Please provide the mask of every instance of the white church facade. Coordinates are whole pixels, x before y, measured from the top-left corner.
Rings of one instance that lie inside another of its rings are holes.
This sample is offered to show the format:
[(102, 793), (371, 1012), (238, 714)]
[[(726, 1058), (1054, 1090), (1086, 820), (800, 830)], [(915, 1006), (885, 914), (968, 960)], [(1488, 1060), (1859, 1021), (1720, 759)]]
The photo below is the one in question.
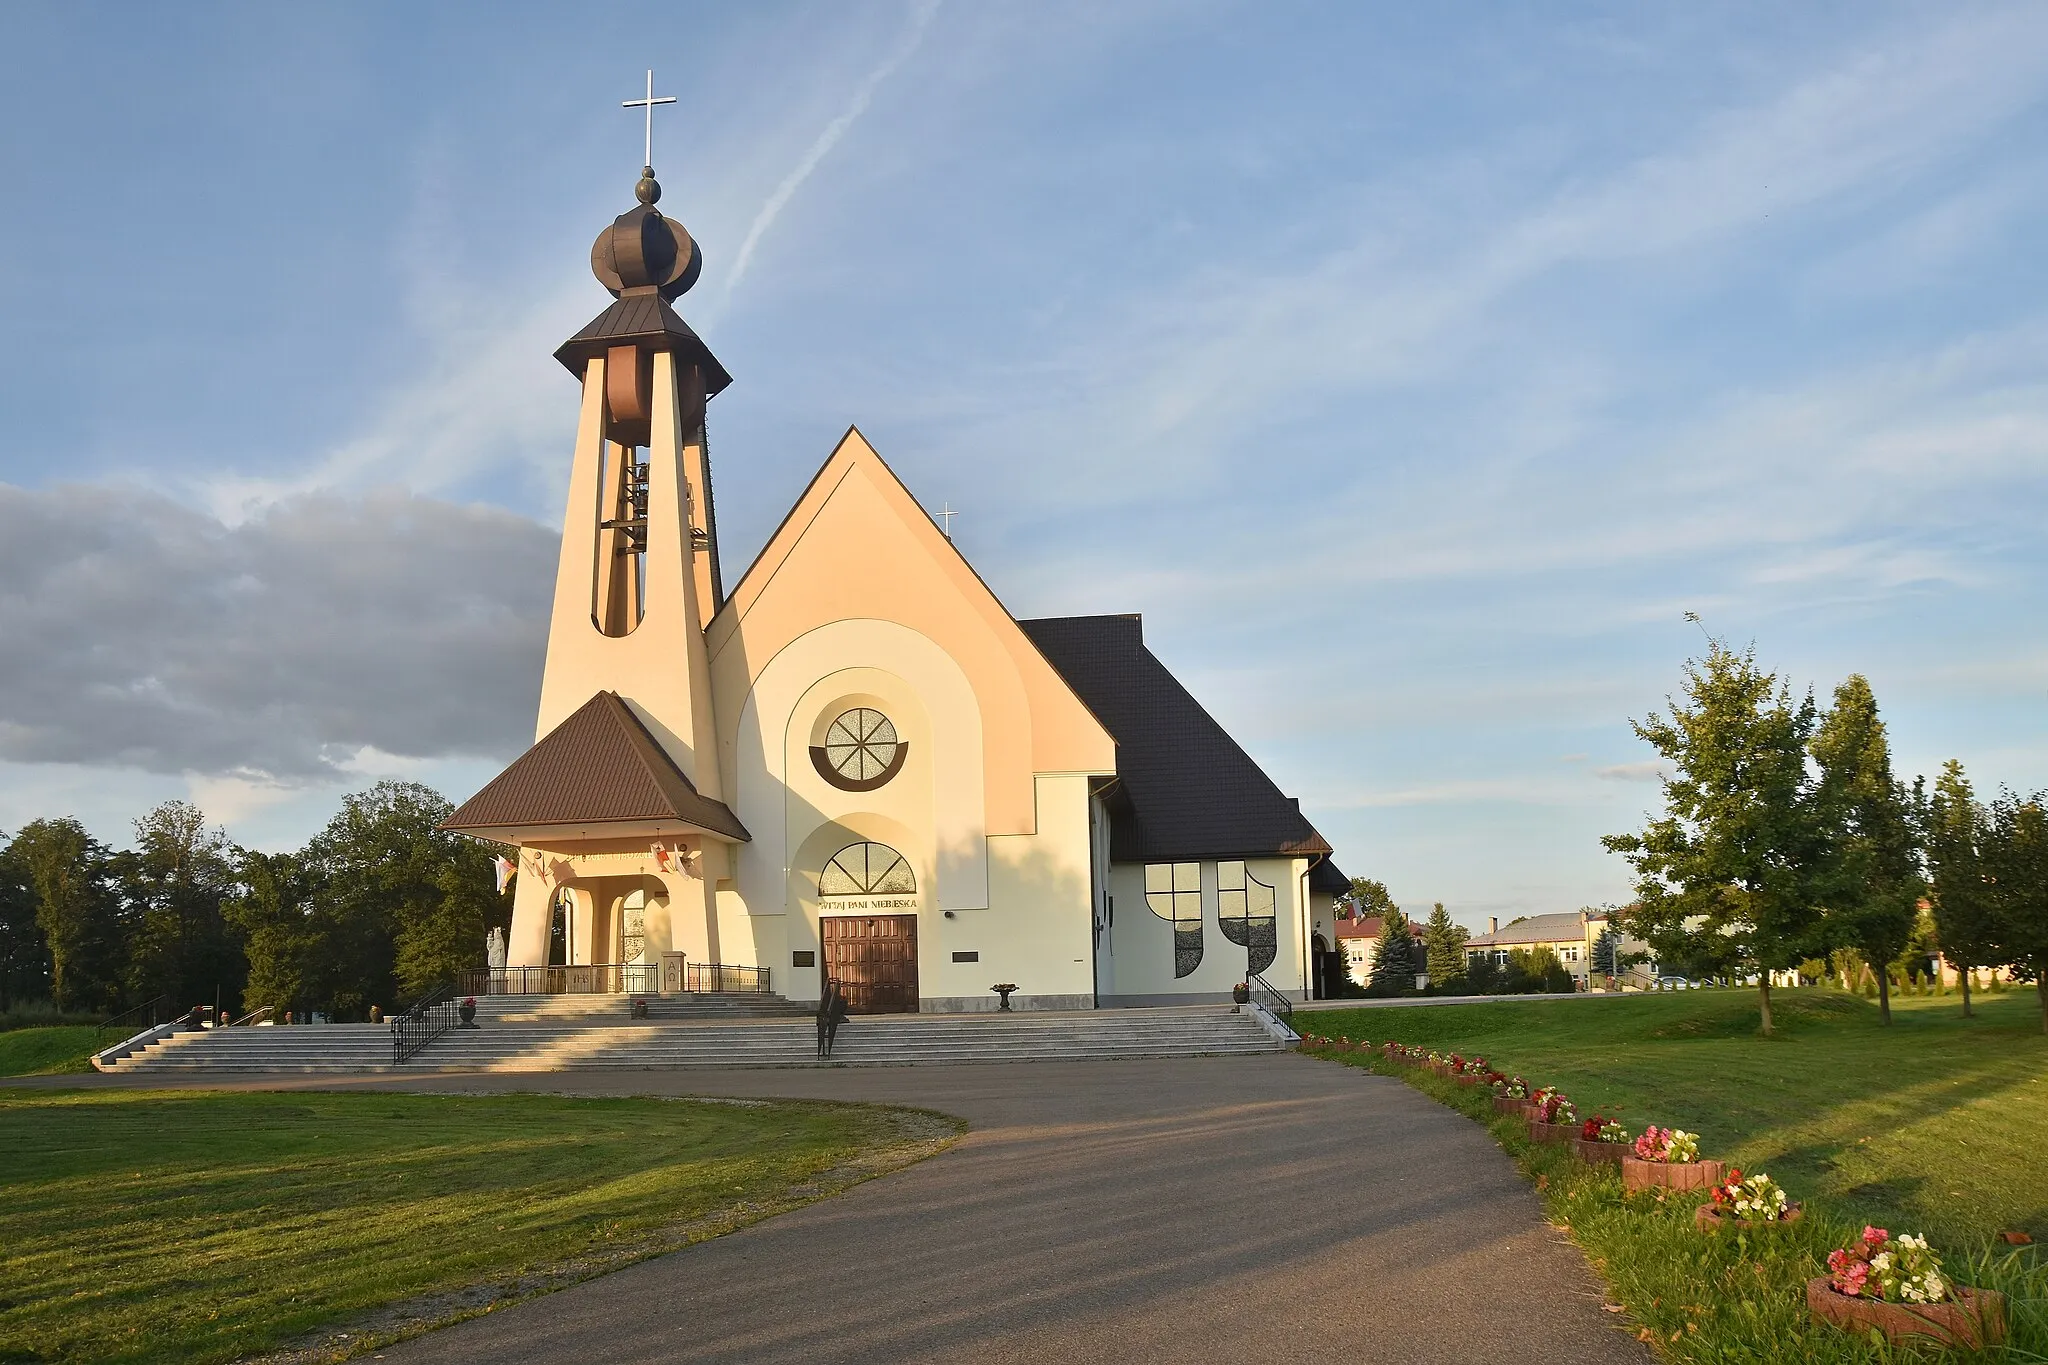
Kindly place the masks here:
[(1000, 984), (1016, 1008), (1065, 1009), (1222, 1000), (1252, 976), (1297, 998), (1313, 994), (1332, 942), (1332, 897), (1347, 887), (1321, 834), (1146, 648), (1135, 615), (1015, 620), (865, 439), (850, 429), (732, 590), (723, 585), (703, 415), (730, 377), (669, 304), (694, 282), (701, 257), (685, 229), (654, 208), (660, 192), (648, 169), (637, 206), (600, 234), (591, 263), (616, 302), (556, 353), (583, 391), (534, 746), (456, 811), (447, 826), (503, 846), (518, 871), (503, 980), (509, 989), (717, 990), (741, 985), (811, 1002), (835, 979), (858, 1011), (996, 1009)]

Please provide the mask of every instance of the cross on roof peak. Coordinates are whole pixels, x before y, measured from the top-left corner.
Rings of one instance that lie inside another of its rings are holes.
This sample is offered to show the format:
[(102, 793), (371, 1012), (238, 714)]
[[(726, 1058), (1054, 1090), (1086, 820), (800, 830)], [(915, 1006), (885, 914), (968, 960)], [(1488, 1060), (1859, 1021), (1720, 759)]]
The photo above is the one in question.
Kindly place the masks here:
[(644, 163), (647, 173), (652, 175), (651, 134), (653, 109), (655, 105), (676, 103), (676, 97), (657, 97), (653, 95), (652, 70), (648, 69), (646, 77), (646, 93), (644, 99), (623, 101), (622, 108), (644, 107), (645, 113), (645, 132)]

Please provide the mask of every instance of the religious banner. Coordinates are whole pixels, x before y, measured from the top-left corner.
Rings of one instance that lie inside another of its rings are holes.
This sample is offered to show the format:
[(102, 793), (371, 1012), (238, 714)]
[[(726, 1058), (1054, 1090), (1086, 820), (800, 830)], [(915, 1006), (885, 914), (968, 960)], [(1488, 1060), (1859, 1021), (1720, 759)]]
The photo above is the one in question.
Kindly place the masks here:
[(518, 871), (517, 865), (511, 860), (503, 856), (498, 856), (493, 859), (496, 876), (496, 889), (501, 895)]

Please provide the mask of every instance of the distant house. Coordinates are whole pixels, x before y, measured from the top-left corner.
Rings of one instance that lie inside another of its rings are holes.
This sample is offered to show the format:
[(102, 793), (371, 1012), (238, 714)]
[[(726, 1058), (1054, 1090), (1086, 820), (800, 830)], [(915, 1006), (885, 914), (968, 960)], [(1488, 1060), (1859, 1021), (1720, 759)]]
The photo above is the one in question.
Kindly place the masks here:
[[(1498, 964), (1507, 962), (1510, 952), (1549, 948), (1573, 976), (1578, 989), (1587, 989), (1592, 978), (1593, 946), (1612, 921), (1609, 915), (1582, 910), (1572, 912), (1542, 914), (1519, 919), (1503, 927), (1494, 918), (1488, 933), (1468, 939), (1466, 946), (1468, 961), (1488, 959)], [(1617, 974), (1617, 983), (1627, 988), (1654, 985), (1656, 965), (1647, 962)], [(1647, 952), (1647, 945), (1623, 933), (1618, 950), (1625, 954)]]
[[(1335, 922), (1334, 932), (1345, 972), (1359, 987), (1368, 984), (1384, 922), (1382, 916), (1360, 916), (1352, 918), (1338, 918)], [(1420, 940), (1419, 926), (1410, 921), (1411, 936)]]

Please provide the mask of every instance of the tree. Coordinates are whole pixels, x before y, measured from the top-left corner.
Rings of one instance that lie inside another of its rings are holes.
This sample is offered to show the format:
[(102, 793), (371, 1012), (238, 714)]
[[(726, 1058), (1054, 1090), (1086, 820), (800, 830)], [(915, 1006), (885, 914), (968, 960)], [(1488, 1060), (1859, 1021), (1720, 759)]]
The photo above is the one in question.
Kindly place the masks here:
[(1368, 989), (1383, 994), (1414, 989), (1414, 977), (1421, 969), (1410, 922), (1397, 907), (1384, 913), (1369, 977)]
[(1466, 978), (1465, 944), (1469, 936), (1468, 931), (1451, 921), (1442, 902), (1437, 902), (1422, 934), (1426, 969), (1432, 989), (1447, 989)]
[(1621, 936), (1611, 923), (1603, 927), (1592, 947), (1590, 961), (1591, 969), (1598, 974), (1611, 978), (1620, 974), (1621, 968), (1620, 960)]
[(36, 820), (20, 829), (7, 849), (25, 875), (35, 899), (35, 916), (50, 953), (52, 997), (61, 1010), (111, 1009), (120, 1003), (123, 936), (119, 903), (109, 884), (108, 851), (73, 818)]
[(1683, 701), (1668, 699), (1669, 717), (1654, 713), (1631, 727), (1673, 767), (1663, 781), (1665, 816), (1650, 821), (1641, 833), (1606, 836), (1602, 844), (1627, 858), (1635, 869), (1640, 906), (1630, 921), (1662, 961), (1758, 973), (1761, 1031), (1771, 1033), (1770, 974), (1808, 957), (1822, 920), (1813, 891), (1820, 844), (1806, 766), (1807, 746), (1815, 731), (1818, 711), (1810, 694), (1795, 703), (1787, 685), (1757, 667), (1753, 650), (1738, 655), (1714, 640), (1705, 661), (1687, 661)]
[(2041, 1007), (2043, 1032), (2048, 1034), (2048, 792), (2022, 797), (2004, 790), (1989, 805), (1983, 859), (1989, 890), (1991, 933), (1998, 958), (2035, 983)]
[(1994, 965), (1995, 951), (1983, 862), (1980, 851), (1986, 817), (1958, 760), (1946, 762), (1923, 812), (1923, 839), (1932, 906), (1942, 959), (1959, 971), (1964, 1017), (1971, 1017), (1970, 975), (1976, 967)]
[(242, 999), (245, 1010), (268, 1006), (281, 1012), (312, 997), (323, 939), (312, 909), (311, 879), (303, 859), (297, 855), (244, 852), (238, 874), (242, 893), (224, 903), (223, 913), (242, 938), (248, 973)]
[(1908, 947), (1925, 887), (1918, 870), (1918, 849), (1910, 799), (1892, 773), (1886, 732), (1870, 687), (1862, 675), (1852, 675), (1836, 689), (1832, 705), (1813, 737), (1810, 748), (1819, 769), (1815, 805), (1827, 845), (1820, 885), (1826, 902), (1826, 933), (1831, 942), (1856, 948), (1881, 968), (1877, 973), (1881, 1023), (1891, 1024), (1889, 966)]
[(235, 892), (235, 851), (221, 828), (207, 826), (203, 811), (189, 803), (175, 800), (163, 803), (135, 822), (136, 847), (113, 857), (111, 864), (125, 905), (129, 939), (126, 968), (131, 995), (138, 998), (165, 994), (183, 1005), (216, 1000), (239, 1004), (247, 968), (243, 954), (223, 913), (223, 905)]
[(1511, 950), (1510, 955), (1510, 966), (1518, 969), (1527, 983), (1521, 989), (1533, 992), (1560, 994), (1575, 992), (1576, 979), (1549, 945), (1539, 945), (1531, 950)]
[(37, 901), (26, 866), (9, 848), (0, 848), (0, 1014), (21, 1001), (49, 999), (51, 995), (51, 965), (47, 942), (36, 915)]
[(1384, 883), (1364, 877), (1352, 877), (1347, 897), (1356, 915), (1362, 919), (1399, 912)]
[(303, 853), (318, 949), (309, 988), (339, 1015), (360, 1016), (373, 1004), (395, 1002), (402, 993), (416, 996), (453, 980), (457, 971), (484, 965), (484, 934), (494, 919), (501, 922), (490, 855), (476, 842), (438, 827), (453, 807), (434, 790), (418, 784), (385, 781), (368, 791), (345, 797), (341, 808)]

